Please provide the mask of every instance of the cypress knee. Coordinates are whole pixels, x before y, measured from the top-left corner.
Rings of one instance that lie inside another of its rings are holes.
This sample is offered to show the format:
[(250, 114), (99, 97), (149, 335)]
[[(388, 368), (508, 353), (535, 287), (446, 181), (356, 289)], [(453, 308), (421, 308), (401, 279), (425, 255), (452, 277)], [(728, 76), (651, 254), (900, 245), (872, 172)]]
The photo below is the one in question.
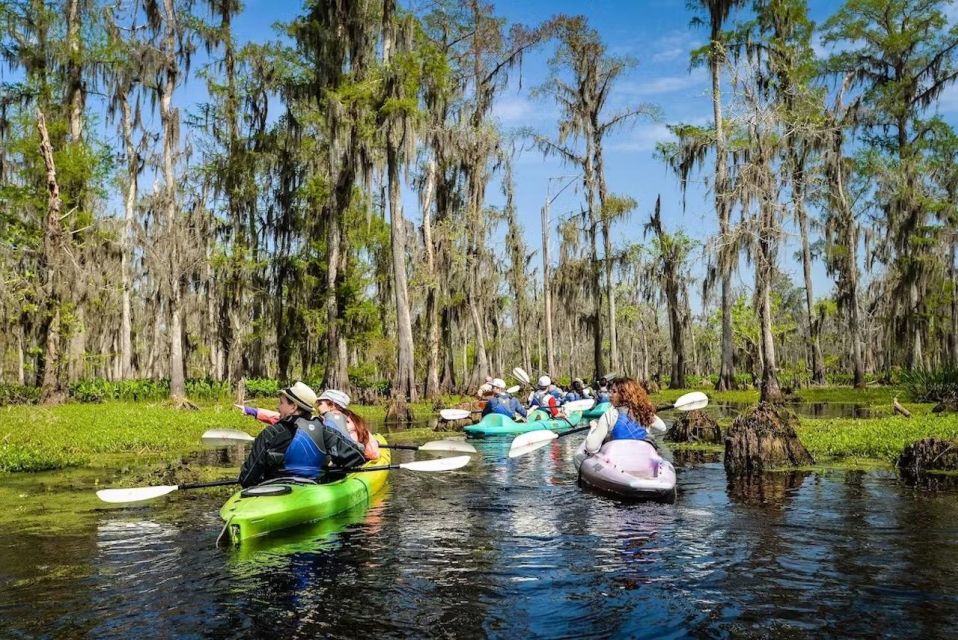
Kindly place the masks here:
[(760, 472), (777, 468), (813, 464), (814, 460), (799, 439), (793, 426), (796, 419), (793, 414), (780, 412), (773, 404), (763, 402), (750, 412), (737, 417), (726, 434), (724, 462), (727, 473), (734, 474), (744, 474)]

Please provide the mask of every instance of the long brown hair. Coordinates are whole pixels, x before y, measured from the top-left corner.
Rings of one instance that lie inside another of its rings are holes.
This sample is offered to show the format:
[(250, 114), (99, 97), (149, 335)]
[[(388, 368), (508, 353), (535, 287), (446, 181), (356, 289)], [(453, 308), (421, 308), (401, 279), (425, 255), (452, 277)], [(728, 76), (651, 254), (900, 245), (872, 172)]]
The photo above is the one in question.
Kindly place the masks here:
[(342, 411), (350, 422), (351, 421), (354, 426), (356, 433), (358, 442), (364, 445), (368, 442), (370, 435), (367, 423), (364, 418), (355, 412), (345, 407)]
[(613, 380), (610, 388), (619, 390), (619, 406), (625, 406), (631, 417), (644, 427), (650, 427), (655, 417), (655, 409), (643, 388), (633, 379), (626, 377)]

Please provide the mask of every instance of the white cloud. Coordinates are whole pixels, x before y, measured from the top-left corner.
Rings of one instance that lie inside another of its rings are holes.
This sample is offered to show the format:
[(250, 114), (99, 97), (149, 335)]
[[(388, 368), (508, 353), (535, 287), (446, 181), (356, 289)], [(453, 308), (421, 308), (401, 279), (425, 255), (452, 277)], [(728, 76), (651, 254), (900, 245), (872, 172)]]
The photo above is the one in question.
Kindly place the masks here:
[(665, 124), (661, 123), (649, 123), (637, 126), (619, 140), (609, 145), (609, 150), (630, 152), (654, 150), (657, 143), (675, 139)]
[(523, 96), (508, 96), (506, 97), (501, 97), (495, 101), (492, 110), (492, 117), (507, 125), (516, 125), (527, 124), (538, 111), (536, 105)]
[(632, 84), (628, 86), (623, 85), (623, 89), (636, 96), (653, 96), (671, 93), (679, 91), (684, 91), (701, 83), (701, 79), (692, 75), (685, 75), (681, 76), (664, 76)]

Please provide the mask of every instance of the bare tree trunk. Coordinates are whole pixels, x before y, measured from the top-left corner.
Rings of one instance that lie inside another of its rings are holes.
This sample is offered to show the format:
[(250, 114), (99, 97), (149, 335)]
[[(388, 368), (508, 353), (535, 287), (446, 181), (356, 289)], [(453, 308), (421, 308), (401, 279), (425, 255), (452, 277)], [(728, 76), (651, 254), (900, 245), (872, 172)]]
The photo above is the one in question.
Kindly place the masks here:
[(591, 285), (594, 304), (592, 312), (593, 357), (594, 377), (606, 374), (602, 347), (603, 339), (601, 304), (602, 297), (600, 275), (597, 252), (598, 221), (597, 212), (595, 175), (594, 171), (592, 141), (588, 138), (584, 168), (584, 182), (589, 220), (589, 240)]
[(596, 169), (598, 191), (601, 213), (600, 217), (602, 229), (604, 253), (604, 269), (610, 344), (610, 366), (612, 370), (617, 372), (621, 370), (621, 365), (619, 356), (617, 334), (616, 305), (613, 282), (612, 248), (610, 236), (610, 230), (611, 224), (607, 217), (608, 213), (605, 209), (607, 197), (607, 188), (605, 179), (603, 153), (601, 139), (594, 122), (593, 129), (596, 135), (594, 145), (595, 171)]
[(138, 185), (139, 157), (133, 142), (133, 121), (130, 106), (125, 93), (120, 96), (122, 115), (122, 128), (127, 157), (127, 173), (128, 181), (125, 203), (123, 233), (121, 245), (121, 297), (120, 358), (120, 378), (125, 379), (132, 377), (132, 341), (131, 290), (130, 257), (132, 253), (131, 245)]
[(784, 398), (777, 379), (776, 357), (772, 327), (771, 292), (771, 282), (774, 260), (774, 221), (775, 213), (770, 205), (764, 203), (758, 242), (758, 257), (756, 261), (757, 279), (757, 293), (760, 325), (762, 364), (761, 390), (760, 399), (764, 402), (779, 402)]
[(436, 270), (432, 232), (432, 216), (431, 209), (436, 179), (436, 160), (430, 160), (427, 166), (427, 175), (421, 198), (423, 226), (423, 236), (426, 258), (428, 284), (426, 300), (427, 346), (427, 367), (425, 387), (425, 397), (430, 400), (438, 398), (440, 394), (439, 375), (440, 342), (439, 319), (439, 275)]
[(958, 258), (958, 235), (953, 231), (952, 233), (949, 268), (952, 292), (951, 301), (951, 329), (948, 339), (949, 344), (950, 364), (952, 368), (958, 369), (958, 268), (956, 268), (956, 258)]
[(17, 371), (17, 383), (21, 386), (25, 385), (25, 358), (24, 331), (22, 325), (21, 325), (17, 334), (17, 360), (18, 364)]
[(398, 151), (392, 144), (387, 147), (387, 159), (389, 178), (389, 190), (391, 225), (391, 238), (394, 287), (398, 327), (397, 334), (398, 348), (397, 377), (393, 392), (413, 402), (417, 400), (417, 390), (415, 382), (414, 350), (406, 273), (406, 256), (405, 223), (400, 204), (399, 165)]
[(68, 109), (71, 139), (74, 143), (78, 142), (82, 139), (83, 112), (85, 98), (82, 83), (81, 73), (80, 28), (80, 0), (67, 0), (67, 44), (69, 52), (67, 67), (67, 105)]
[(550, 196), (547, 190), (546, 198), (541, 212), (542, 222), (542, 242), (544, 317), (546, 362), (549, 371), (555, 371), (555, 351), (553, 339), (551, 298), (551, 282), (549, 250), (550, 214), (549, 216)]
[(44, 227), (44, 250), (40, 267), (43, 280), (45, 316), (41, 334), (45, 344), (40, 400), (45, 404), (60, 404), (64, 399), (62, 384), (60, 344), (63, 262), (65, 238), (61, 223), (61, 199), (53, 153), (43, 112), (37, 109), (37, 126), (40, 137), (40, 152), (45, 165), (48, 195), (47, 212)]
[(723, 45), (714, 37), (711, 45), (714, 50), (710, 60), (713, 113), (715, 125), (716, 145), (715, 205), (719, 220), (719, 268), (721, 275), (721, 310), (722, 324), (720, 369), (716, 389), (720, 391), (735, 388), (731, 318), (732, 305), (731, 292), (731, 267), (729, 255), (731, 249), (725, 245), (729, 242), (729, 220), (728, 201), (726, 196), (727, 186), (727, 170), (726, 145), (722, 115), (720, 69), (722, 57), (719, 53)]
[[(806, 299), (806, 309), (810, 343), (812, 371), (812, 382), (819, 385), (826, 384), (823, 358), (821, 348), (818, 323), (814, 319), (814, 300), (811, 273), (811, 257), (809, 239), (809, 224), (804, 199), (805, 180), (803, 171), (797, 169), (793, 171), (792, 196), (796, 216), (799, 222), (802, 246), (802, 259)], [(798, 162), (793, 151), (793, 162)]]
[(164, 53), (166, 57), (165, 66), (165, 81), (162, 86), (160, 100), (160, 113), (163, 130), (163, 170), (165, 185), (166, 222), (170, 241), (169, 258), (171, 269), (169, 276), (171, 293), (169, 301), (170, 325), (170, 364), (171, 398), (180, 403), (186, 400), (185, 369), (182, 346), (183, 339), (182, 312), (182, 279), (178, 238), (176, 231), (177, 185), (174, 173), (174, 157), (178, 143), (178, 115), (171, 104), (179, 68), (175, 58), (175, 14), (172, 0), (164, 0), (165, 22)]

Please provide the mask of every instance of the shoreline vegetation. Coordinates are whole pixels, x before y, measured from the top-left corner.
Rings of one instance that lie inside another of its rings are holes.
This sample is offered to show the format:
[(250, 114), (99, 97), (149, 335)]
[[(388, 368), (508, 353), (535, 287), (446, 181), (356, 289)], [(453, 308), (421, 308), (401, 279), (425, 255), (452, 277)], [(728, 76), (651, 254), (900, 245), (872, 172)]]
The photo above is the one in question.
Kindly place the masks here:
[[(198, 411), (181, 411), (168, 402), (113, 401), (95, 404), (72, 403), (56, 406), (29, 405), (0, 407), (0, 472), (32, 472), (78, 467), (112, 469), (131, 466), (131, 459), (162, 460), (202, 450), (200, 435), (209, 428), (235, 428), (255, 434), (259, 424), (235, 410), (228, 401), (202, 402)], [(859, 390), (843, 387), (802, 388), (794, 395), (797, 403), (852, 404), (868, 408), (871, 418), (800, 418), (797, 432), (819, 466), (881, 466), (892, 464), (907, 444), (926, 437), (958, 439), (958, 414), (931, 414), (933, 403), (914, 403), (902, 387), (875, 387)], [(411, 406), (417, 421), (409, 428), (392, 430), (396, 441), (412, 441), (450, 434), (433, 427), (437, 411), (431, 402), (420, 402)], [(714, 406), (752, 404), (758, 402), (758, 391), (710, 392), (709, 396)], [(385, 416), (386, 406), (356, 406), (356, 410), (380, 429)], [(667, 389), (650, 397), (657, 404), (669, 402), (688, 391)], [(896, 396), (912, 414), (911, 419), (893, 415), (892, 402)], [(722, 446), (672, 444), (673, 449), (722, 451)], [(718, 419), (723, 430), (731, 424), (731, 417)], [(452, 407), (462, 398), (450, 397), (445, 404)], [(263, 399), (258, 404), (269, 407), (271, 399)]]

